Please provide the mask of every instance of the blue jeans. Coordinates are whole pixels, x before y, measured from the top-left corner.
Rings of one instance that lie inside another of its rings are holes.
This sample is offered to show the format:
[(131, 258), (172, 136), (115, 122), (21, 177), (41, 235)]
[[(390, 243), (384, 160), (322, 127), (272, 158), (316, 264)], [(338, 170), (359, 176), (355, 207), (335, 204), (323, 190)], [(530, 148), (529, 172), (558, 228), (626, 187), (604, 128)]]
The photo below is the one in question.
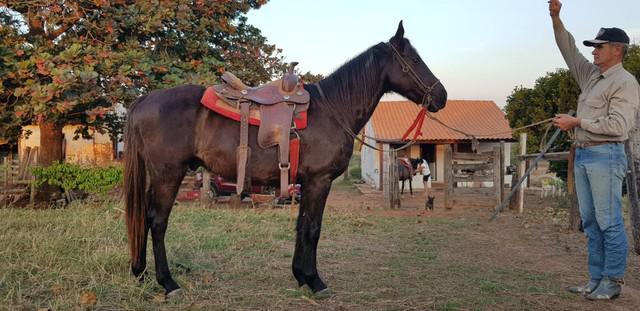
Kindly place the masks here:
[(622, 214), (622, 184), (627, 168), (627, 160), (623, 144), (604, 144), (583, 148), (576, 148), (575, 156), (574, 169), (576, 190), (584, 231), (588, 239), (588, 270), (592, 280), (599, 280), (603, 277), (616, 278), (623, 278), (626, 267), (626, 261), (628, 249)]

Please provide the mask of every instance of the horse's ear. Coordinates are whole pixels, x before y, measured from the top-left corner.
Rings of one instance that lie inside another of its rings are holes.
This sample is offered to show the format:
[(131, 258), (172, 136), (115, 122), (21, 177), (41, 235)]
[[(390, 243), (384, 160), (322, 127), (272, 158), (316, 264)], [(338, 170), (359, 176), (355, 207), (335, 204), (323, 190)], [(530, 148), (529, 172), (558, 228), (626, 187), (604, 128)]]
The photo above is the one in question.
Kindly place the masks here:
[(390, 39), (390, 43), (391, 43), (397, 48), (400, 50), (404, 49), (403, 48), (404, 42), (404, 31), (402, 19), (399, 23), (398, 28), (395, 35)]
[(402, 40), (400, 39), (404, 38), (404, 33), (403, 22), (402, 19), (399, 23), (398, 28), (394, 37), (394, 39), (398, 40)]

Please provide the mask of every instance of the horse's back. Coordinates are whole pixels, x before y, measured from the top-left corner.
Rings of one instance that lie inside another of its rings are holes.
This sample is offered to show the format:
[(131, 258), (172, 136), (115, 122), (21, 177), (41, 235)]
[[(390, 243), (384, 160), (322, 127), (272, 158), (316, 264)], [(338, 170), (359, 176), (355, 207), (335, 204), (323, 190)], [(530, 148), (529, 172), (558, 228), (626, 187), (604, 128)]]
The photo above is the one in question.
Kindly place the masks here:
[[(146, 155), (155, 159), (164, 159), (171, 162), (183, 161), (191, 156), (193, 152), (195, 125), (198, 113), (201, 109), (200, 100), (206, 88), (196, 85), (185, 85), (167, 89), (155, 90), (142, 97), (129, 108), (128, 117), (128, 134), (137, 137), (138, 144), (142, 145)], [(168, 148), (172, 152), (167, 152)]]
[(133, 105), (129, 108), (129, 116), (135, 116), (153, 114), (157, 113), (158, 117), (169, 116), (175, 117), (174, 113), (179, 113), (185, 110), (197, 108), (205, 89), (204, 87), (197, 85), (184, 85), (166, 89), (154, 90), (143, 96)]
[(189, 125), (193, 125), (199, 108), (201, 107), (200, 102), (204, 89), (202, 86), (192, 85), (185, 85), (167, 89), (155, 90), (145, 95), (129, 108), (128, 117), (132, 126), (143, 132), (150, 131), (172, 131)]

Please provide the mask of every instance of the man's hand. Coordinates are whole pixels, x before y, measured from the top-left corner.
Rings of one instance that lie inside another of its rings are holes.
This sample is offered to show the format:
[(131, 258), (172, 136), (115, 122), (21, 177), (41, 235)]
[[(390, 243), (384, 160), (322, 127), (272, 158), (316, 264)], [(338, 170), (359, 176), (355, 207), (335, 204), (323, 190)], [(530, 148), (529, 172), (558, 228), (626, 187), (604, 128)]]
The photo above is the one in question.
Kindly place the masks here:
[(580, 126), (581, 119), (580, 121), (580, 119), (567, 114), (558, 114), (554, 117), (553, 121), (553, 125), (558, 128), (564, 131), (567, 131)]
[(562, 5), (562, 3), (558, 0), (550, 0), (548, 1), (549, 5), (549, 8), (550, 16), (554, 17), (558, 17), (559, 16)]

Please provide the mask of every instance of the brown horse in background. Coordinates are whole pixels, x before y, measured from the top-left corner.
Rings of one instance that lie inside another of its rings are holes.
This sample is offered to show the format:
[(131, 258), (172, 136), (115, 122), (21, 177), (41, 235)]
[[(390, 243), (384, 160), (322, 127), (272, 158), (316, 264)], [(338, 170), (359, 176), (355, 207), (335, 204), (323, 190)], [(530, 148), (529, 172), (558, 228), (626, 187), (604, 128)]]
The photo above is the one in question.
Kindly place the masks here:
[(403, 194), (406, 180), (409, 180), (410, 195), (413, 195), (412, 188), (412, 183), (411, 181), (418, 171), (418, 167), (422, 161), (421, 159), (403, 158), (398, 158), (397, 160), (398, 176), (398, 180), (402, 182), (401, 190), (401, 194)]
[[(296, 240), (292, 266), (293, 275), (300, 286), (308, 286), (315, 293), (328, 289), (317, 271), (316, 255), (325, 204), (333, 180), (342, 174), (347, 167), (353, 151), (354, 139), (347, 132), (358, 133), (370, 118), (383, 94), (394, 91), (434, 112), (445, 107), (447, 96), (445, 88), (433, 74), (407, 39), (401, 21), (396, 33), (388, 42), (376, 44), (342, 66), (316, 85), (304, 85), (311, 96), (308, 112), (308, 128), (299, 132), (301, 137), (300, 158), (297, 180), (290, 182), (301, 184), (303, 196), (300, 203), (296, 229)], [(236, 180), (236, 148), (239, 143), (240, 124), (205, 108), (200, 102), (205, 87), (190, 85), (153, 91), (137, 100), (129, 109), (125, 138), (125, 173), (126, 219), (130, 249), (132, 273), (142, 281), (146, 270), (146, 241), (150, 230), (155, 261), (155, 277), (168, 296), (180, 288), (170, 274), (164, 242), (169, 218), (179, 186), (188, 169), (202, 166), (228, 180)], [(249, 132), (251, 153), (247, 173), (254, 182), (277, 186), (279, 175), (277, 148), (262, 149), (256, 143), (257, 127), (251, 126)]]

